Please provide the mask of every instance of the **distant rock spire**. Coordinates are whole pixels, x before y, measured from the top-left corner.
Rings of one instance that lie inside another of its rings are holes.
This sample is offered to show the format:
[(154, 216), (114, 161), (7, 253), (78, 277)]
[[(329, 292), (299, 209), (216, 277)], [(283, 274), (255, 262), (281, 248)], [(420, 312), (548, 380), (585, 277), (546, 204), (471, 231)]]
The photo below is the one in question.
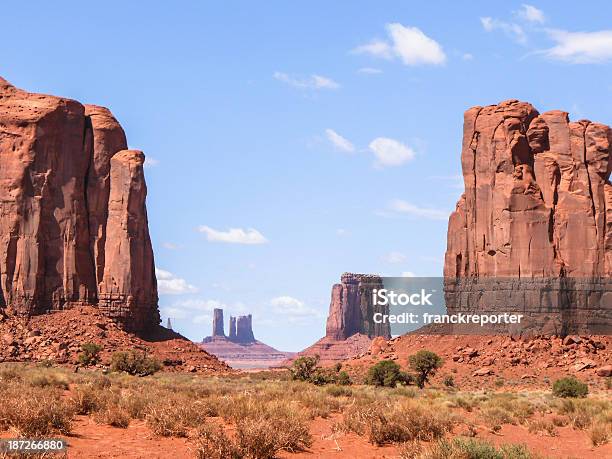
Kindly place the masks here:
[(232, 342), (236, 340), (236, 317), (232, 316), (230, 316), (229, 329), (229, 338)]
[(214, 337), (218, 336), (223, 338), (225, 336), (224, 332), (223, 309), (215, 308), (214, 311), (212, 336)]
[(167, 321), (166, 328), (170, 330), (173, 330), (172, 325), (171, 318), (169, 317), (168, 316)]

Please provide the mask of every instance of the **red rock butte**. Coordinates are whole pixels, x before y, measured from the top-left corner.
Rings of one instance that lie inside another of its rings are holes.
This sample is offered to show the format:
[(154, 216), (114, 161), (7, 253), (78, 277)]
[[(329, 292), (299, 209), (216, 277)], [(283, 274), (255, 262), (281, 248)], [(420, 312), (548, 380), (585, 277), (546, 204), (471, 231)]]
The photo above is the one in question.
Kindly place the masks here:
[[(585, 120), (571, 122), (567, 112), (555, 110), (541, 114), (529, 103), (509, 100), (496, 105), (471, 108), (465, 112), (461, 160), (465, 190), (449, 220), (447, 247), (444, 269), (445, 279), (461, 280), (494, 278), (521, 279), (521, 285), (509, 286), (508, 291), (521, 292), (531, 284), (535, 286), (532, 296), (524, 296), (520, 299), (528, 310), (575, 310), (561, 318), (561, 327), (570, 322), (609, 327), (598, 331), (608, 333), (612, 314), (612, 294), (609, 283), (612, 272), (612, 186), (609, 179), (612, 168), (612, 131), (608, 126)], [(450, 298), (447, 291), (447, 306), (451, 309), (462, 309), (468, 296)], [(465, 283), (455, 291), (478, 291)], [(553, 300), (542, 296), (543, 290), (556, 292)], [(564, 280), (564, 284), (553, 285), (555, 280)]]
[(147, 191), (143, 170), (144, 156), (141, 151), (129, 150), (123, 129), (108, 109), (54, 96), (30, 93), (16, 88), (0, 77), (0, 208), (3, 216), (0, 222), (0, 312), (27, 316), (84, 305), (95, 305), (102, 312), (131, 331), (143, 331), (160, 322), (153, 253), (149, 234), (145, 201)]

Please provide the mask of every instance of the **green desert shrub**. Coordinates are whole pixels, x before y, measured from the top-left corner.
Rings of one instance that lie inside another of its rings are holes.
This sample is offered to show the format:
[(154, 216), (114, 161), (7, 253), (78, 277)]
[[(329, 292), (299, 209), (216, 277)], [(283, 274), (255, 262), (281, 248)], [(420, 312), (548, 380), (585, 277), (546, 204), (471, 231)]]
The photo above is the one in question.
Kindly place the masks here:
[(78, 356), (78, 360), (81, 364), (86, 365), (93, 365), (99, 362), (100, 358), (100, 353), (102, 350), (102, 346), (91, 342), (81, 344), (81, 351)]
[(368, 371), (365, 381), (366, 384), (382, 387), (396, 387), (397, 384), (409, 384), (411, 381), (411, 377), (400, 369), (402, 368), (395, 362), (391, 360), (381, 360), (371, 367)]
[(303, 356), (296, 359), (293, 363), (290, 369), (291, 374), (293, 380), (304, 381), (310, 381), (313, 377), (317, 369), (318, 364), (319, 360), (319, 355), (313, 356)]
[(113, 353), (111, 360), (111, 370), (115, 372), (125, 372), (132, 375), (139, 376), (145, 376), (153, 374), (160, 370), (162, 365), (157, 359), (150, 357), (145, 353), (131, 350), (132, 351), (121, 351)]
[(572, 377), (567, 377), (556, 380), (553, 385), (552, 391), (554, 396), (565, 398), (580, 398), (585, 397), (588, 393), (588, 386), (584, 383), (575, 378), (576, 377), (570, 376)]
[(416, 381), (419, 388), (423, 388), (430, 376), (434, 375), (438, 369), (442, 366), (443, 362), (442, 358), (433, 352), (426, 350), (421, 350), (409, 357), (409, 365), (412, 370), (416, 372)]

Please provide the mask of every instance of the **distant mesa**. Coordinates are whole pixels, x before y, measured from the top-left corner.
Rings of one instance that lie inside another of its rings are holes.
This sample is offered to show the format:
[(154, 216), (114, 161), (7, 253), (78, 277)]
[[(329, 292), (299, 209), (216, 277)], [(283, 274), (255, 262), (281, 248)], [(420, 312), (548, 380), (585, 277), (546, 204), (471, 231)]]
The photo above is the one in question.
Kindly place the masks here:
[(368, 350), (373, 339), (377, 337), (391, 338), (389, 323), (381, 324), (374, 323), (373, 317), (375, 313), (388, 314), (388, 306), (373, 305), (372, 298), (372, 290), (383, 287), (382, 279), (379, 275), (365, 274), (345, 273), (341, 275), (340, 283), (333, 285), (331, 292), (331, 298), (326, 327), (326, 335), (311, 346), (302, 351), (297, 355), (318, 355), (323, 363), (339, 362), (364, 353)]
[(212, 335), (205, 338), (200, 345), (203, 349), (219, 358), (234, 368), (266, 368), (277, 365), (286, 359), (292, 357), (295, 353), (279, 351), (255, 339), (252, 327), (252, 314), (229, 317), (229, 334), (225, 335), (223, 309), (215, 308), (213, 314)]
[(212, 335), (204, 339), (203, 343), (211, 342), (215, 340), (228, 340), (235, 343), (245, 344), (254, 343), (256, 342), (252, 329), (252, 315), (230, 316), (229, 323), (229, 336), (226, 336), (224, 332), (224, 320), (223, 309), (215, 308), (213, 312), (213, 324)]

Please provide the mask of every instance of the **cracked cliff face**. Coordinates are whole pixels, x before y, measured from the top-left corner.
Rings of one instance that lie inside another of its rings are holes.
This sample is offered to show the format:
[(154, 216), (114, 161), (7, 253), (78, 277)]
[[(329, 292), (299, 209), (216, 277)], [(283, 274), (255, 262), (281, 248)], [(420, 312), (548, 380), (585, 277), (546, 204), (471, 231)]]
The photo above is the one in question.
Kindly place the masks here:
[(518, 312), (525, 315), (525, 323), (519, 331), (560, 333), (612, 333), (612, 187), (610, 183), (612, 132), (608, 126), (584, 120), (571, 122), (566, 112), (555, 110), (540, 114), (528, 103), (510, 100), (495, 106), (475, 107), (465, 111), (463, 145), (461, 156), (465, 190), (449, 220), (447, 247), (444, 269), (446, 306), (449, 311)]
[(79, 304), (97, 304), (101, 310), (128, 328), (138, 331), (159, 323), (154, 265), (145, 207), (146, 189), (143, 170), (144, 155), (140, 151), (128, 150), (124, 132), (110, 112), (105, 108), (81, 104), (73, 100), (21, 91), (0, 78), (0, 255), (0, 307), (8, 312), (29, 315), (67, 308)]
[(444, 271), (446, 278), (479, 277), (517, 277), (526, 278), (589, 277), (610, 276), (612, 272), (612, 188), (608, 179), (612, 166), (610, 159), (612, 136), (609, 126), (587, 121), (570, 122), (567, 113), (555, 110), (540, 114), (528, 103), (511, 100), (495, 106), (475, 107), (465, 112), (462, 163), (465, 191), (449, 221), (448, 241)]

